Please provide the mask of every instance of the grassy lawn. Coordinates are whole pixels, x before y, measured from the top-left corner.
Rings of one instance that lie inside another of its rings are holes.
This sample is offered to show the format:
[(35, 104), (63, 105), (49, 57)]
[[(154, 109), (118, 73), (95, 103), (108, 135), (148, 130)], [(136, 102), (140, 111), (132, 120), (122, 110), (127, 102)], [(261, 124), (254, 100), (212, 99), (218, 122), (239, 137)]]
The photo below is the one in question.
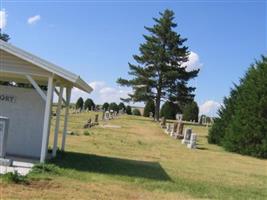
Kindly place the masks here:
[[(158, 124), (144, 117), (124, 116), (108, 122), (108, 124), (121, 126), (121, 128), (104, 128), (99, 126), (88, 130), (90, 134), (85, 137), (83, 125), (92, 113), (70, 114), (69, 130), (73, 131), (79, 135), (68, 135), (66, 152), (60, 155), (47, 166), (48, 170), (43, 170), (43, 173), (30, 173), (29, 178), (29, 184), (14, 184), (0, 183), (1, 191), (1, 199), (129, 199), (228, 199), (267, 199), (267, 160), (263, 160), (226, 152), (220, 147), (207, 143), (207, 127), (191, 126), (198, 135), (198, 150), (188, 150), (179, 140), (175, 140), (166, 135), (160, 128)], [(50, 143), (52, 147), (53, 134), (50, 135)]]

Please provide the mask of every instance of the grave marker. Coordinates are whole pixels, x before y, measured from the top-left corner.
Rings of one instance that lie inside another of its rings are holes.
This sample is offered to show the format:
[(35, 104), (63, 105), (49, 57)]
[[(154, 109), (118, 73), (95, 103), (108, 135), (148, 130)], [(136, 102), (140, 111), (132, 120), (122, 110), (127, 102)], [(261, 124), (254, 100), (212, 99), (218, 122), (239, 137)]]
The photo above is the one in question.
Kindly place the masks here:
[(187, 147), (191, 149), (196, 149), (196, 147), (197, 135), (194, 133), (192, 133), (189, 144), (187, 144)]
[(192, 133), (192, 129), (189, 128), (185, 130), (184, 139), (182, 140), (182, 144), (189, 144), (190, 142), (191, 135)]

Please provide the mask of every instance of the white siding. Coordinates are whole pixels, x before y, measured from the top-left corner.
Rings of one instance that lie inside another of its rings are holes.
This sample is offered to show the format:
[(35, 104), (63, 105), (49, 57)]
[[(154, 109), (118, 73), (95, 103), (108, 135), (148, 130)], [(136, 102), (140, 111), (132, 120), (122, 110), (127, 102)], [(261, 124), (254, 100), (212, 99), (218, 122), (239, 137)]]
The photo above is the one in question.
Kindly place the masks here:
[(44, 115), (45, 103), (37, 93), (34, 89), (17, 88), (13, 87), (4, 86), (0, 86), (0, 95), (14, 96), (17, 100), (14, 102), (0, 101), (0, 116), (4, 116), (9, 118), (10, 122), (9, 133), (7, 143), (7, 154), (23, 156), (34, 157), (39, 158), (41, 150), (43, 121)]

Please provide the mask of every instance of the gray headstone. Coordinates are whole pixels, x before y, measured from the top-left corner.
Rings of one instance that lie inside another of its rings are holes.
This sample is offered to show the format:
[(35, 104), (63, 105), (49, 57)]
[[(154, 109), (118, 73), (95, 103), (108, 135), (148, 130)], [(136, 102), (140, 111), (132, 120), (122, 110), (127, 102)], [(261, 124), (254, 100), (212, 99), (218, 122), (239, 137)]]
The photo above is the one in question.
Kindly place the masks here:
[(192, 133), (192, 129), (188, 128), (187, 130), (186, 128), (184, 135), (184, 139), (182, 140), (182, 144), (189, 144), (190, 142), (191, 135)]
[(195, 133), (192, 133), (189, 144), (187, 144), (187, 147), (191, 149), (195, 149), (196, 148), (197, 136)]

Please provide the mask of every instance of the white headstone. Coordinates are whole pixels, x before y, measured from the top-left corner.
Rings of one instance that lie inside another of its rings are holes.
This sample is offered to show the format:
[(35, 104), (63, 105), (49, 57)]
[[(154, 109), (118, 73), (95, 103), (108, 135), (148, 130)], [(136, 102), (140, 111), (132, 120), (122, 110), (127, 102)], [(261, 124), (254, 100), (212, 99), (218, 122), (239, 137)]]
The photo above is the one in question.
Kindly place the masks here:
[(107, 111), (106, 110), (105, 115), (104, 119), (106, 120), (109, 120), (110, 119), (110, 115), (109, 111)]
[(183, 118), (183, 115), (181, 114), (176, 114), (176, 120), (179, 122), (181, 122)]

